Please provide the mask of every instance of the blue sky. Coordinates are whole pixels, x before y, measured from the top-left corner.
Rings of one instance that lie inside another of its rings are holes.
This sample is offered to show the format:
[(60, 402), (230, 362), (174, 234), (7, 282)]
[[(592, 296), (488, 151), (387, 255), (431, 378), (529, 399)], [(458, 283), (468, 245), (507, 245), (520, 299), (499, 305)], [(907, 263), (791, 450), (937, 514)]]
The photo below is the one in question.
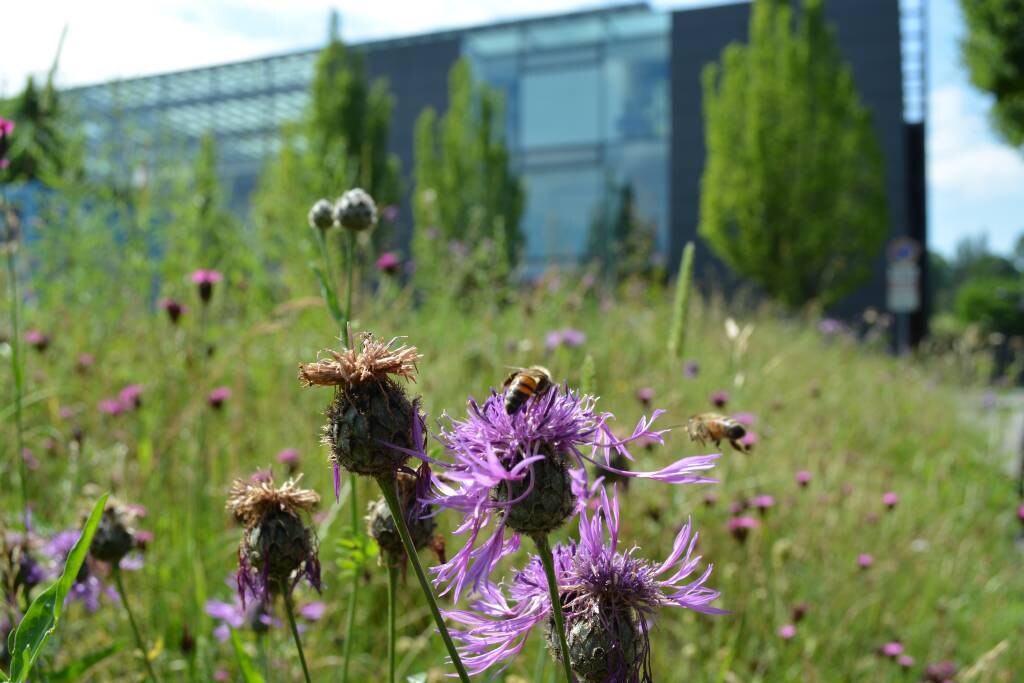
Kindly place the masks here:
[[(598, 0), (376, 0), (148, 0), (130, 3), (123, 0), (41, 0), (34, 2), (16, 1), (6, 12), (9, 26), (18, 26), (0, 41), (0, 93), (15, 92), (29, 73), (44, 73), (52, 59), (63, 26), (70, 27), (61, 67), (60, 84), (74, 85), (233, 61), (318, 45), (324, 40), (327, 14), (332, 6), (342, 13), (344, 38), (354, 41), (472, 25), (491, 21), (615, 4)], [(931, 247), (949, 255), (960, 238), (986, 233), (993, 249), (1007, 253), (1024, 227), (1024, 156), (1000, 143), (990, 131), (986, 120), (987, 99), (970, 87), (957, 50), (963, 26), (957, 0), (920, 0), (929, 3), (929, 214)], [(714, 0), (659, 0), (653, 3), (660, 10), (719, 3)]]

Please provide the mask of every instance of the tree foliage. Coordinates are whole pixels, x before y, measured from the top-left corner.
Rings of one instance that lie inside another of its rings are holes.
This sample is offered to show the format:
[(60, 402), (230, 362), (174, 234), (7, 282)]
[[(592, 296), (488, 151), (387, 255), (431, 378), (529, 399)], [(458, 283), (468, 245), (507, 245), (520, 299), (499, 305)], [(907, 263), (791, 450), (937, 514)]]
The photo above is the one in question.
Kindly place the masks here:
[(619, 281), (634, 277), (651, 277), (655, 270), (654, 256), (656, 248), (656, 235), (654, 225), (638, 213), (633, 185), (629, 182), (617, 185), (611, 183), (605, 194), (605, 198), (594, 214), (589, 231), (586, 258), (587, 262), (596, 262), (601, 272), (611, 279)]
[(786, 304), (796, 307), (814, 299), (829, 305), (859, 284), (868, 275), (871, 261), (889, 231), (881, 154), (868, 112), (860, 101), (850, 69), (842, 62), (832, 31), (823, 18), (821, 0), (806, 0), (797, 19), (785, 0), (757, 0), (752, 9), (749, 44), (727, 46), (719, 63), (707, 66), (703, 75), (707, 160), (702, 182), (700, 234), (728, 265)]
[(1024, 0), (960, 0), (967, 29), (961, 45), (963, 59), (968, 69), (972, 84), (994, 97), (991, 116), (995, 129), (1009, 143), (1024, 152)]
[(491, 89), (474, 83), (468, 62), (460, 59), (449, 73), (449, 103), (447, 112), (439, 118), (433, 109), (424, 110), (417, 121), (415, 135), (414, 251), (418, 275), (429, 279), (432, 267), (444, 270), (451, 257), (447, 251), (452, 244), (468, 250), (466, 263), (482, 258), (492, 264), (489, 269), (495, 278), (502, 278), (517, 262), (524, 240), (519, 224), (524, 204), (524, 193), (520, 180), (511, 168), (509, 154), (504, 142), (501, 96)]

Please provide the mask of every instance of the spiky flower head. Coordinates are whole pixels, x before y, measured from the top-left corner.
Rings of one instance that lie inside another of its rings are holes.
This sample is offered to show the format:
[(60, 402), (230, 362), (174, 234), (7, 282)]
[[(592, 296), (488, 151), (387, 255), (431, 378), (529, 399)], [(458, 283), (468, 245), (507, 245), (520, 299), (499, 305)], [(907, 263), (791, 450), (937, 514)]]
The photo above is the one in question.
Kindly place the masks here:
[(311, 227), (321, 231), (325, 231), (331, 228), (334, 224), (333, 207), (329, 201), (325, 199), (318, 199), (310, 209), (308, 215), (308, 221)]
[(191, 276), (192, 283), (196, 285), (200, 299), (203, 304), (208, 304), (212, 297), (214, 285), (223, 280), (223, 275), (218, 271), (210, 269), (200, 269), (193, 272)]
[(298, 487), (298, 479), (290, 479), (276, 489), (272, 480), (250, 481), (235, 480), (229, 494), (227, 508), (242, 523), (244, 530), (239, 549), (239, 569), (236, 576), (239, 596), (244, 604), (248, 596), (264, 602), (278, 592), (291, 591), (303, 576), (318, 592), (320, 589), (320, 563), (318, 557), (316, 536), (304, 517), (319, 504), (319, 496), (316, 492)]
[[(653, 430), (652, 423), (664, 411), (656, 410), (650, 420), (642, 417), (630, 436), (620, 439), (613, 434), (609, 424), (614, 415), (596, 410), (596, 399), (559, 385), (528, 399), (519, 410), (510, 415), (505, 408), (505, 395), (492, 392), (482, 406), (471, 399), (465, 420), (450, 419), (438, 436), (454, 462), (446, 464), (435, 479), (435, 498), (439, 507), (457, 510), (466, 516), (456, 533), (467, 533), (467, 543), (449, 562), (435, 568), (435, 584), (447, 584), (443, 592), (454, 589), (457, 598), (465, 584), (479, 590), (500, 558), (518, 549), (520, 533), (535, 536), (550, 533), (582, 508), (591, 488), (587, 480), (586, 463), (620, 477), (652, 479), (675, 484), (713, 482), (697, 474), (712, 467), (718, 454), (685, 458), (654, 472), (633, 471), (613, 464), (618, 457), (634, 460), (627, 446), (636, 443), (663, 443), (662, 431)], [(489, 532), (491, 536), (476, 548), (477, 538)], [(513, 532), (506, 541), (506, 526)]]
[[(397, 475), (398, 498), (403, 510), (406, 523), (415, 548), (419, 551), (431, 544), (439, 555), (443, 554), (440, 537), (435, 534), (436, 524), (428, 506), (422, 505), (418, 502), (429, 494), (430, 479), (429, 472), (424, 465), (421, 469), (421, 477), (402, 472)], [(368, 534), (375, 540), (380, 548), (380, 561), (383, 566), (404, 568), (407, 560), (401, 538), (385, 499), (380, 498), (370, 504), (366, 518)]]
[(420, 356), (415, 347), (404, 345), (396, 346), (398, 337), (384, 343), (367, 332), (361, 335), (361, 350), (356, 349), (350, 334), (347, 347), (340, 351), (326, 350), (328, 358), (300, 365), (299, 380), (305, 386), (335, 386), (335, 397), (326, 410), (327, 422), (324, 427), (324, 441), (330, 448), (330, 458), (334, 468), (336, 495), (340, 484), (340, 470), (376, 477), (388, 476), (401, 468), (411, 453), (421, 451), (425, 441), (423, 419), (417, 400), (410, 400), (403, 389), (393, 378), (397, 377), (415, 382), (416, 364)]
[(334, 220), (342, 227), (355, 232), (360, 232), (370, 229), (377, 223), (378, 213), (376, 205), (371, 195), (361, 188), (354, 188), (345, 192), (337, 201), (334, 207)]
[(131, 550), (136, 547), (135, 534), (133, 527), (135, 515), (131, 508), (116, 501), (109, 501), (104, 510), (90, 547), (90, 553), (93, 557), (116, 567)]
[[(619, 505), (614, 492), (610, 495), (602, 488), (600, 509), (590, 518), (584, 509), (579, 520), (580, 541), (557, 545), (553, 550), (555, 573), (565, 617), (570, 664), (581, 683), (632, 683), (650, 679), (649, 628), (659, 608), (681, 607), (709, 614), (723, 613), (710, 605), (720, 594), (704, 585), (713, 569), (709, 566), (695, 579), (686, 581), (697, 569), (702, 557), (692, 555), (697, 539), (689, 522), (677, 533), (671, 555), (658, 565), (636, 556), (636, 547), (624, 552), (619, 549)], [(515, 656), (523, 647), (530, 631), (537, 626), (548, 628), (553, 617), (547, 581), (540, 557), (532, 556), (524, 569), (515, 574), (509, 586), (485, 584), (469, 610), (446, 611), (446, 617), (466, 628), (452, 631), (469, 672), (474, 675)], [(548, 645), (556, 659), (562, 656), (558, 645), (549, 636)]]

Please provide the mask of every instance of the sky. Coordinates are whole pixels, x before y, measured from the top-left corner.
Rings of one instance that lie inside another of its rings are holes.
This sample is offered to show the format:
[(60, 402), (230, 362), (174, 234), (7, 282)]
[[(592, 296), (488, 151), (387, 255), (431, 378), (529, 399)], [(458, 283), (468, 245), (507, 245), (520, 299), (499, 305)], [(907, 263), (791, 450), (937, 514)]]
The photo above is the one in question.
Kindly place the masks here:
[[(64, 26), (68, 29), (57, 83), (68, 86), (224, 63), (322, 45), (326, 35), (326, 18), (331, 7), (341, 12), (343, 38), (351, 42), (481, 24), (499, 20), (576, 10), (618, 3), (602, 0), (388, 0), (212, 0), (10, 0), (0, 45), (0, 94), (11, 94), (20, 89), (29, 74), (45, 74), (53, 59)], [(993, 251), (1008, 253), (1024, 228), (1024, 156), (998, 141), (987, 122), (988, 98), (972, 89), (959, 58), (958, 42), (964, 28), (957, 0), (920, 0), (929, 4), (928, 176), (930, 247), (948, 256), (963, 237), (985, 234)], [(664, 10), (721, 3), (714, 0), (656, 0), (652, 6)]]

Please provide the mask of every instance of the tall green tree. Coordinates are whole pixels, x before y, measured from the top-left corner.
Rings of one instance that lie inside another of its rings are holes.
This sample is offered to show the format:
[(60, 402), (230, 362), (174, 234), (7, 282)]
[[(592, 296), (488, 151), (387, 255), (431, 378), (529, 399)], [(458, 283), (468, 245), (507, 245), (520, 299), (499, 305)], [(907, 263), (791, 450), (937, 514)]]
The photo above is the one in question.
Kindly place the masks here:
[(614, 280), (623, 280), (632, 277), (650, 277), (654, 272), (654, 257), (656, 245), (656, 237), (654, 225), (639, 214), (636, 204), (635, 193), (632, 183), (627, 182), (621, 184), (609, 183), (604, 200), (595, 212), (591, 222), (585, 260), (598, 263), (601, 273)]
[(525, 197), (520, 178), (513, 172), (504, 138), (503, 108), (500, 94), (485, 86), (474, 83), (468, 62), (462, 58), (454, 65), (449, 75), (449, 108), (441, 118), (430, 107), (417, 120), (415, 135), (414, 251), (418, 276), (429, 277), (431, 267), (446, 270), (447, 256), (443, 251), (453, 241), (475, 248), (484, 245), (493, 276), (501, 277), (516, 264), (524, 241), (519, 225)]
[(870, 263), (889, 231), (881, 154), (868, 112), (861, 102), (850, 70), (841, 59), (832, 31), (824, 20), (821, 0), (805, 0), (797, 19), (787, 0), (755, 0), (752, 10), (748, 45), (731, 44), (724, 50), (720, 63), (706, 66), (703, 77), (707, 157), (702, 183), (700, 234), (723, 261), (781, 301), (793, 307), (815, 300), (829, 305), (859, 284), (869, 273)]
[(973, 85), (994, 98), (990, 113), (995, 129), (1010, 144), (1024, 152), (1024, 0), (960, 0), (967, 30), (961, 44), (962, 55)]

